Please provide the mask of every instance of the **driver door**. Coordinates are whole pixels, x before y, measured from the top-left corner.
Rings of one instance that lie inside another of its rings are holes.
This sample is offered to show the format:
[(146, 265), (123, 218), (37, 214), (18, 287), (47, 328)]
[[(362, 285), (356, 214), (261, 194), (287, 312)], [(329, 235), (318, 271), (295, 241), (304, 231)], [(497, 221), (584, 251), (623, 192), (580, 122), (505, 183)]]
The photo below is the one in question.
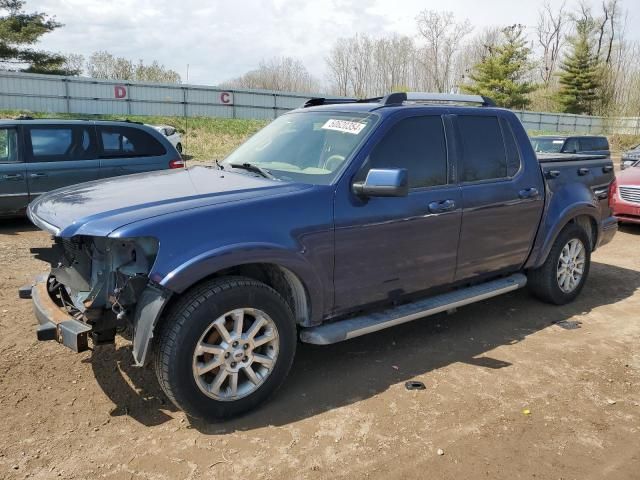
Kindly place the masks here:
[[(357, 307), (375, 302), (396, 300), (408, 294), (451, 283), (454, 279), (461, 220), (461, 192), (452, 175), (453, 169), (449, 162), (443, 118), (439, 115), (410, 115), (406, 113), (389, 127), (378, 143), (373, 146), (362, 169), (355, 177), (345, 179), (350, 183), (341, 191), (348, 190), (347, 198), (338, 190), (335, 211), (335, 266), (334, 281), (335, 293), (334, 314), (344, 313)], [(370, 168), (407, 168), (410, 191), (406, 197), (378, 197), (360, 198), (352, 192), (351, 183), (364, 177)]]

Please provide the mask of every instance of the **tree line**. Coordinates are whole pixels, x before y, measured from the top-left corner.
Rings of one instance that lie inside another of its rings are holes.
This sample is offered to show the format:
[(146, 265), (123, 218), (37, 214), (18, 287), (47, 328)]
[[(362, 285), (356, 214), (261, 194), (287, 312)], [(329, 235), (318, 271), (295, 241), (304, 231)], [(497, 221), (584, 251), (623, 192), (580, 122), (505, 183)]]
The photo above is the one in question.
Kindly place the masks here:
[[(640, 44), (627, 36), (628, 22), (621, 0), (603, 0), (596, 10), (578, 0), (577, 4), (553, 7), (548, 2), (541, 5), (535, 25), (527, 28), (521, 24), (479, 28), (447, 11), (425, 10), (416, 15), (414, 35), (397, 34), (375, 37), (359, 33), (335, 40), (326, 57), (326, 79), (315, 78), (300, 60), (287, 57), (264, 60), (255, 68), (220, 85), (228, 88), (247, 88), (309, 93), (327, 92), (338, 96), (373, 97), (396, 91), (468, 92), (492, 97), (498, 105), (510, 108), (606, 115), (640, 115)], [(72, 75), (85, 75), (95, 78), (170, 83), (181, 83), (180, 74), (156, 62), (131, 61), (104, 51), (96, 52), (87, 58), (77, 54), (65, 55), (37, 50), (32, 47), (42, 36), (62, 26), (56, 19), (41, 12), (25, 13), (23, 0), (0, 0), (0, 67), (30, 72)]]
[[(335, 40), (326, 58), (327, 79), (325, 83), (313, 78), (301, 63), (289, 58), (274, 59), (242, 77), (226, 82), (228, 86), (312, 92), (318, 92), (317, 86), (334, 95), (363, 98), (374, 97), (395, 91), (467, 92), (492, 97), (500, 107), (604, 115), (640, 115), (640, 45), (627, 37), (627, 17), (620, 0), (604, 0), (595, 11), (584, 2), (569, 7), (566, 2), (555, 8), (546, 2), (540, 7), (536, 24), (528, 28), (520, 24), (477, 29), (467, 19), (457, 19), (452, 12), (424, 10), (416, 18), (416, 30), (413, 36), (396, 34), (379, 37), (360, 34)], [(297, 64), (296, 76), (304, 77), (310, 88), (291, 89), (286, 72), (278, 69), (278, 65), (293, 62)]]

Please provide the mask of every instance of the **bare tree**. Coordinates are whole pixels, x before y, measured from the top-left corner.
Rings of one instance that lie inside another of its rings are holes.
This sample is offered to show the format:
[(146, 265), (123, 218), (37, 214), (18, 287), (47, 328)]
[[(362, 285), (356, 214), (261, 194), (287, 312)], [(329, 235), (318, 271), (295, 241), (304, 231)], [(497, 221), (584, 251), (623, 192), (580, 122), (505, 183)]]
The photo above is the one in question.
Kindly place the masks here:
[(69, 72), (76, 72), (75, 76), (76, 75), (83, 75), (85, 68), (85, 57), (80, 54), (69, 54), (65, 56), (65, 61), (63, 65), (63, 69)]
[(463, 38), (473, 30), (469, 21), (457, 22), (452, 12), (441, 12), (430, 10), (423, 10), (416, 19), (418, 30), (425, 42), (423, 53), (424, 65), (436, 91), (441, 92), (449, 91), (454, 85), (454, 79), (452, 73)]
[(555, 73), (562, 47), (564, 43), (567, 17), (565, 10), (566, 3), (564, 1), (559, 8), (555, 12), (549, 3), (545, 2), (538, 14), (538, 21), (535, 29), (537, 41), (542, 50), (542, 59), (540, 67), (540, 75), (545, 85), (549, 84)]
[(349, 85), (351, 65), (350, 60), (348, 44), (350, 40), (346, 38), (339, 38), (331, 49), (328, 56), (326, 58), (326, 62), (329, 69), (329, 77), (332, 88), (337, 95), (344, 96), (349, 96)]
[(237, 78), (222, 83), (221, 86), (229, 88), (237, 88), (260, 89), (293, 92), (318, 93), (320, 87), (318, 82), (308, 71), (301, 61), (288, 57), (274, 58), (267, 61), (262, 61), (257, 69), (252, 70)]
[(167, 68), (155, 61), (150, 64), (146, 64), (140, 59), (136, 65), (131, 60), (121, 57), (116, 57), (110, 53), (105, 51), (99, 51), (92, 54), (89, 58), (86, 64), (86, 69), (89, 76), (93, 78), (102, 79), (111, 79), (140, 81), (162, 83), (181, 83), (181, 76), (176, 72)]

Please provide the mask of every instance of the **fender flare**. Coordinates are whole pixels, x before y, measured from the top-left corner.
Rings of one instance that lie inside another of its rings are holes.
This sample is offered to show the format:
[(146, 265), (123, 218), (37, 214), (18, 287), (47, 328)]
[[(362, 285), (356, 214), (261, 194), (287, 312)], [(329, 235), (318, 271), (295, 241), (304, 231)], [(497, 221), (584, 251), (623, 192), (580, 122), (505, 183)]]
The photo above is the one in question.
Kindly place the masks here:
[(562, 230), (574, 219), (581, 216), (587, 216), (595, 222), (597, 230), (596, 232), (596, 238), (594, 242), (594, 248), (597, 243), (597, 237), (600, 235), (597, 208), (591, 203), (585, 202), (581, 202), (569, 206), (559, 214), (557, 220), (552, 220), (553, 224), (553, 228), (547, 228), (545, 224), (541, 224), (541, 228), (545, 228), (546, 232), (539, 232), (543, 234), (536, 239), (536, 244), (524, 268), (536, 268), (542, 265), (546, 260), (556, 239)]

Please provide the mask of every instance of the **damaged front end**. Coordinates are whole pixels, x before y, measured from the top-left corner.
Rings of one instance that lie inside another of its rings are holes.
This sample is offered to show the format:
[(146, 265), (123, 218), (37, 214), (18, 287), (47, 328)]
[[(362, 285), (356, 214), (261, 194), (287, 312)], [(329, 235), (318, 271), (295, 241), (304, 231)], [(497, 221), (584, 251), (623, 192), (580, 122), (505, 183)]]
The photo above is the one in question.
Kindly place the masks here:
[[(130, 239), (102, 237), (78, 236), (71, 238), (55, 237), (55, 242), (49, 255), (44, 255), (51, 264), (51, 273), (45, 278), (39, 279), (31, 290), (35, 311), (39, 321), (38, 338), (44, 340), (55, 339), (76, 351), (88, 349), (87, 336), (91, 335), (94, 344), (113, 341), (117, 332), (130, 327), (134, 334), (134, 358), (137, 364), (143, 364), (154, 325), (169, 295), (164, 289), (150, 280), (149, 275), (158, 251), (158, 243), (155, 238), (145, 237)], [(150, 331), (136, 336), (144, 324), (150, 324)], [(150, 314), (154, 318), (143, 318)]]

